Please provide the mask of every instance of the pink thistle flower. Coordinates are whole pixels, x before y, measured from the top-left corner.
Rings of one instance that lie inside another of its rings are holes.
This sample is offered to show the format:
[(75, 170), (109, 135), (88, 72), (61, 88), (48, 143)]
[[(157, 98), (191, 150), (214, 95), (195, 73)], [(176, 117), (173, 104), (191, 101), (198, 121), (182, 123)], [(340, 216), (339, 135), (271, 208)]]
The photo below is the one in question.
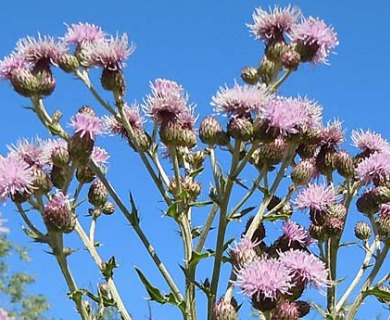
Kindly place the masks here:
[(289, 245), (294, 242), (298, 242), (300, 245), (305, 247), (310, 245), (314, 242), (308, 231), (298, 224), (292, 221), (289, 220), (284, 222), (282, 229), (284, 233), (283, 238), (287, 239), (289, 243)]
[(299, 250), (290, 250), (288, 251), (279, 253), (279, 259), (284, 266), (293, 273), (294, 276), (304, 281), (304, 283), (311, 285), (317, 289), (324, 286), (327, 286), (329, 282), (328, 279), (328, 271), (326, 268), (325, 263), (318, 258), (314, 255), (305, 251)]
[(359, 163), (356, 169), (357, 178), (363, 183), (368, 184), (372, 182), (375, 184), (378, 184), (382, 182), (390, 180), (390, 153), (382, 153), (376, 152), (363, 160), (363, 161)]
[(236, 240), (232, 246), (230, 246), (231, 251), (231, 254), (235, 261), (237, 266), (240, 267), (244, 267), (255, 260), (257, 257), (256, 251), (254, 250), (255, 248), (259, 243), (260, 242), (252, 242), (251, 239), (244, 235), (239, 242), (236, 242)]
[(316, 103), (305, 98), (291, 98), (277, 97), (267, 104), (261, 116), (261, 117), (267, 121), (270, 130), (277, 130), (283, 135), (302, 133), (307, 131), (310, 129), (316, 129), (320, 126), (322, 118), (321, 113), (321, 108)]
[(156, 79), (154, 83), (150, 83), (150, 86), (152, 93), (147, 96), (143, 106), (145, 113), (151, 117), (156, 124), (160, 124), (164, 122), (176, 121), (181, 114), (192, 114), (193, 106), (188, 106), (188, 101), (189, 97), (181, 85), (173, 81), (162, 79)]
[(102, 120), (95, 116), (88, 114), (82, 113), (78, 113), (72, 117), (71, 120), (71, 125), (75, 130), (75, 131), (81, 138), (85, 136), (85, 135), (89, 136), (91, 140), (94, 140), (96, 135), (97, 135), (101, 134), (102, 130), (102, 126), (103, 124)]
[(17, 194), (29, 193), (31, 188), (33, 184), (33, 174), (31, 166), (24, 161), (18, 156), (10, 155), (5, 158), (0, 158), (0, 201), (4, 201), (8, 198), (11, 198)]
[(46, 61), (52, 64), (57, 65), (59, 62), (61, 57), (66, 53), (67, 49), (64, 43), (55, 41), (52, 37), (48, 37), (46, 36), (42, 37), (38, 33), (38, 38), (30, 37), (20, 39), (17, 44), (17, 50), (18, 54), (22, 56), (25, 60), (29, 62), (36, 63), (40, 61)]
[(330, 146), (340, 145), (344, 140), (344, 136), (345, 132), (342, 128), (342, 123), (338, 120), (334, 120), (333, 122), (329, 122), (326, 127), (322, 128), (320, 132), (321, 140), (321, 145), (325, 145)]
[(329, 27), (321, 20), (310, 17), (305, 19), (299, 24), (292, 26), (289, 35), (293, 43), (302, 49), (301, 56), (302, 61), (309, 61), (313, 63), (327, 63), (327, 57), (332, 49), (338, 45), (337, 35), (334, 31), (332, 27)]
[(390, 145), (388, 141), (383, 138), (380, 134), (366, 130), (368, 131), (359, 130), (353, 130), (352, 135), (353, 146), (358, 148), (364, 152), (375, 153), (375, 152), (386, 153), (390, 153)]
[(273, 96), (264, 86), (259, 87), (246, 85), (240, 85), (236, 83), (233, 88), (228, 88), (227, 86), (219, 88), (219, 90), (216, 95), (212, 97), (211, 105), (215, 107), (215, 111), (225, 113), (229, 116), (244, 116), (251, 112), (258, 113), (263, 109), (266, 104), (270, 102)]
[(70, 44), (81, 45), (85, 43), (99, 41), (104, 40), (106, 35), (104, 31), (99, 27), (93, 24), (85, 23), (79, 23), (75, 24), (71, 24), (70, 26), (66, 25), (67, 27), (67, 31), (63, 39), (64, 42)]
[(123, 34), (121, 37), (118, 36), (115, 38), (111, 36), (110, 38), (98, 41), (86, 43), (83, 46), (82, 51), (80, 55), (83, 61), (82, 64), (88, 67), (102, 67), (109, 70), (115, 71), (122, 68), (124, 65), (124, 61), (135, 51), (135, 47), (134, 43), (129, 46), (127, 34)]
[(99, 165), (101, 166), (105, 166), (108, 162), (108, 160), (110, 157), (109, 153), (103, 148), (99, 147), (94, 147), (92, 151), (91, 158), (94, 161)]
[(327, 209), (327, 207), (331, 205), (336, 203), (339, 197), (336, 191), (333, 186), (329, 186), (313, 184), (309, 184), (308, 186), (299, 193), (294, 202), (297, 208), (301, 210), (307, 209), (323, 211)]
[(292, 285), (292, 271), (279, 261), (275, 259), (260, 258), (237, 271), (237, 279), (234, 283), (242, 288), (242, 293), (251, 297), (255, 296), (258, 300), (267, 298), (273, 301), (277, 299), (280, 294), (287, 294)]
[(42, 168), (49, 160), (51, 158), (47, 158), (45, 151), (43, 147), (44, 144), (42, 140), (38, 139), (34, 143), (34, 141), (30, 142), (26, 139), (21, 139), (16, 144), (8, 146), (8, 148), (10, 151), (10, 155), (13, 155), (19, 157), (29, 165), (35, 165)]
[(390, 218), (390, 203), (384, 203), (386, 204), (381, 204), (379, 209), (379, 213), (383, 215), (389, 216)]
[[(130, 106), (125, 106), (123, 109), (125, 115), (129, 123), (133, 130), (138, 131), (142, 129), (145, 121), (140, 114), (140, 109), (139, 104), (135, 103)], [(127, 132), (123, 125), (118, 121), (116, 120), (114, 116), (106, 116), (104, 119), (104, 124), (105, 130), (113, 134), (118, 134), (122, 136), (127, 136)]]
[(10, 80), (13, 76), (14, 74), (18, 72), (18, 70), (26, 70), (28, 67), (28, 63), (20, 54), (16, 53), (12, 53), (12, 54), (4, 58), (0, 63), (0, 78), (7, 79), (5, 80)]
[(260, 8), (256, 9), (252, 16), (254, 23), (253, 25), (247, 23), (247, 25), (250, 30), (254, 35), (256, 39), (263, 40), (271, 42), (284, 40), (283, 34), (289, 32), (292, 26), (294, 26), (301, 15), (301, 12), (299, 8), (289, 6), (285, 8), (280, 8), (275, 6), (273, 10), (269, 9), (269, 12), (266, 11)]

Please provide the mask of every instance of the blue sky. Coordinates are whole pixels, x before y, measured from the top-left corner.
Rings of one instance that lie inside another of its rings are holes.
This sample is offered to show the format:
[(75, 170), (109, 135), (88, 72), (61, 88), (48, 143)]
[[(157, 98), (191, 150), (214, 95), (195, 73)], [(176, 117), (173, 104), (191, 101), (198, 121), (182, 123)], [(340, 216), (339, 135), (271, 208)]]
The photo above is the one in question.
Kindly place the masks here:
[[(200, 118), (212, 111), (209, 101), (220, 85), (232, 85), (239, 78), (241, 67), (248, 65), (256, 65), (263, 52), (262, 44), (251, 37), (244, 23), (251, 23), (251, 15), (255, 7), (292, 4), (300, 7), (305, 15), (317, 16), (333, 26), (338, 34), (340, 44), (330, 58), (330, 66), (303, 65), (280, 90), (286, 96), (299, 94), (317, 100), (324, 108), (324, 119), (340, 118), (344, 123), (348, 135), (355, 128), (369, 129), (382, 133), (385, 138), (390, 139), (389, 82), (388, 78), (389, 70), (390, 44), (387, 40), (389, 4), (385, 0), (367, 3), (362, 1), (299, 1), (291, 2), (212, 0), (185, 1), (173, 0), (93, 1), (89, 0), (60, 2), (19, 0), (3, 2), (0, 14), (0, 57), (10, 54), (19, 38), (37, 33), (62, 36), (66, 29), (64, 23), (90, 22), (99, 25), (109, 33), (126, 32), (138, 48), (129, 61), (126, 73), (128, 87), (127, 98), (129, 102), (142, 99), (148, 91), (148, 82), (159, 77), (175, 80), (183, 85), (190, 95), (190, 100), (196, 104)], [(125, 199), (129, 190), (133, 192), (140, 209), (143, 223), (160, 253), (169, 258), (168, 267), (178, 270), (177, 264), (181, 262), (180, 255), (172, 250), (171, 243), (178, 241), (177, 228), (172, 222), (162, 218), (162, 204), (158, 202), (159, 197), (134, 154), (118, 139), (100, 139), (100, 143), (112, 152), (109, 175)], [(116, 254), (121, 267), (116, 274), (134, 319), (145, 319), (147, 313), (146, 294), (138, 285), (132, 266), (138, 265), (158, 284), (158, 276), (123, 217), (118, 213), (110, 217), (103, 217), (98, 232), (98, 238), (105, 243), (101, 254), (106, 258)], [(21, 221), (10, 204), (1, 209), (12, 231), (10, 235), (13, 240), (31, 247), (33, 260), (28, 269), (38, 277), (34, 290), (47, 292), (52, 306), (50, 315), (75, 320), (72, 303), (65, 300), (66, 286), (52, 257), (43, 252), (47, 247), (33, 245), (20, 230)], [(20, 137), (47, 136), (33, 114), (22, 107), (29, 106), (29, 101), (15, 94), (8, 83), (0, 82), (0, 117), (3, 121), (0, 131), (0, 153), (6, 153), (6, 145), (14, 142)], [(58, 73), (58, 85), (54, 94), (45, 101), (50, 111), (61, 109), (66, 120), (83, 104), (98, 106), (81, 84), (72, 78)], [(70, 260), (74, 265), (81, 260), (82, 266), (75, 271), (83, 287), (93, 287), (99, 275), (88, 266), (93, 264), (72, 235), (69, 241), (81, 250)], [(153, 305), (153, 315), (156, 320), (162, 320), (172, 315), (172, 309)], [(372, 314), (364, 313), (361, 319), (371, 319)], [(346, 250), (343, 259), (351, 259)], [(241, 231), (233, 230), (236, 236)], [(158, 240), (162, 235), (165, 241)], [(87, 218), (80, 217), (86, 223)]]

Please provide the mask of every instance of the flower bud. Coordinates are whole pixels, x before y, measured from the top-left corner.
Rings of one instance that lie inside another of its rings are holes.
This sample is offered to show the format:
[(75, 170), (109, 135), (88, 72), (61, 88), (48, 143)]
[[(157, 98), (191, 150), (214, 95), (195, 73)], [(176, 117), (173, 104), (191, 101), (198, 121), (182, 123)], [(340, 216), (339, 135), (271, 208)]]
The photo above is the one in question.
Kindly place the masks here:
[(54, 186), (59, 189), (62, 189), (63, 185), (64, 187), (65, 179), (65, 173), (64, 168), (53, 165), (52, 169), (50, 173), (50, 179), (53, 185)]
[(91, 185), (89, 189), (88, 196), (88, 201), (93, 205), (97, 207), (102, 206), (107, 201), (108, 193), (106, 188), (100, 180), (95, 180)]
[(252, 85), (256, 84), (259, 80), (259, 75), (257, 69), (253, 67), (244, 67), (241, 72), (241, 77), (244, 82), (248, 84)]
[(53, 196), (46, 206), (43, 214), (43, 218), (46, 225), (49, 231), (57, 232), (61, 232), (68, 233), (74, 230), (76, 222), (75, 216), (72, 211), (69, 200), (61, 191)]
[(378, 216), (375, 221), (377, 228), (379, 239), (384, 242), (388, 242), (390, 239), (390, 214), (386, 212), (380, 212)]
[(79, 136), (81, 135), (75, 134), (70, 139), (68, 143), (68, 151), (71, 156), (73, 160), (77, 162), (78, 166), (83, 166), (87, 165), (90, 160), (90, 156), (91, 156), (94, 144), (94, 140), (91, 139), (89, 135), (84, 135), (83, 137)]
[(219, 301), (214, 305), (213, 312), (213, 320), (238, 320), (237, 309), (237, 304), (233, 297), (230, 301), (226, 301), (225, 302), (224, 297), (221, 297)]
[(297, 149), (297, 153), (302, 159), (306, 159), (314, 157), (315, 154), (317, 149), (317, 145), (315, 144), (300, 144)]
[(125, 94), (126, 90), (126, 86), (125, 79), (123, 73), (124, 72), (120, 69), (113, 70), (106, 68), (104, 68), (102, 72), (101, 79), (101, 84), (104, 89), (110, 91), (116, 92), (120, 95), (122, 96)]
[(337, 154), (333, 147), (322, 146), (319, 152), (316, 157), (316, 165), (318, 172), (319, 172), (327, 176), (331, 174), (336, 168), (336, 154)]
[(279, 302), (278, 302), (272, 316), (271, 320), (298, 320), (299, 316), (300, 316), (298, 304), (294, 301), (283, 300)]
[(219, 122), (215, 118), (211, 116), (206, 116), (202, 121), (200, 125), (199, 132), (199, 136), (202, 142), (206, 144), (212, 145), (216, 145), (217, 137), (218, 133), (222, 132), (222, 130)]
[(298, 163), (294, 168), (291, 173), (291, 178), (294, 184), (298, 186), (299, 185), (305, 185), (309, 183), (317, 174), (315, 163), (313, 159), (305, 159)]
[(299, 315), (300, 319), (301, 318), (305, 316), (309, 313), (311, 308), (310, 304), (305, 301), (298, 301), (294, 302), (298, 305)]
[(54, 166), (60, 167), (64, 167), (68, 164), (70, 160), (70, 156), (67, 148), (61, 147), (57, 147), (53, 149), (51, 153), (51, 159), (53, 163)]
[(356, 206), (358, 211), (367, 215), (372, 215), (379, 211), (379, 205), (378, 198), (373, 189), (365, 191), (356, 201)]
[(227, 133), (234, 138), (238, 140), (245, 141), (246, 141), (250, 140), (253, 135), (253, 127), (251, 119), (238, 117), (236, 118), (232, 118), (228, 124)]
[(87, 183), (91, 183), (95, 178), (96, 177), (94, 173), (91, 168), (87, 165), (87, 166), (78, 167), (76, 171), (76, 177), (79, 182), (82, 183), (86, 184)]
[(367, 223), (363, 222), (359, 222), (355, 225), (354, 232), (356, 237), (361, 240), (365, 241), (369, 239), (372, 233), (371, 228)]
[(343, 151), (340, 151), (336, 153), (335, 163), (337, 171), (340, 175), (346, 178), (349, 178), (353, 176), (355, 171), (353, 159), (350, 157), (348, 153)]
[(137, 130), (135, 133), (135, 139), (134, 143), (130, 138), (128, 139), (129, 145), (135, 150), (133, 151), (137, 151), (136, 145), (138, 145), (139, 149), (143, 152), (145, 152), (150, 149), (151, 143), (151, 139), (149, 135), (143, 130)]
[(269, 83), (273, 78), (274, 77), (275, 63), (264, 57), (260, 64), (258, 71), (258, 73), (265, 84), (269, 84)]
[(176, 122), (172, 121), (164, 122), (160, 125), (160, 130), (159, 132), (161, 141), (168, 147), (179, 146), (191, 148), (196, 145), (196, 136), (195, 132), (191, 129), (186, 128), (182, 128), (180, 124)]
[(287, 69), (294, 71), (297, 70), (298, 67), (300, 62), (301, 57), (300, 56), (296, 51), (289, 49), (282, 53), (281, 57), (280, 57), (282, 65)]
[(34, 193), (40, 192), (41, 194), (45, 194), (50, 191), (53, 185), (48, 176), (42, 169), (36, 166), (35, 166), (32, 171), (33, 171), (33, 175), (34, 179), (33, 184), (33, 188)]
[(342, 233), (345, 225), (344, 219), (333, 216), (329, 216), (324, 226), (324, 228), (326, 235), (330, 238), (334, 237), (336, 238), (340, 236), (341, 236)]
[(105, 202), (101, 209), (103, 214), (108, 215), (110, 215), (114, 213), (116, 208), (115, 209), (115, 205), (113, 203), (106, 201), (108, 202)]
[(282, 54), (286, 51), (287, 47), (286, 43), (283, 41), (277, 41), (275, 42), (270, 43), (272, 44), (267, 45), (266, 50), (266, 55), (267, 59), (275, 63), (280, 63), (281, 58)]
[(65, 54), (62, 55), (59, 62), (59, 66), (64, 72), (69, 73), (74, 72), (78, 69), (80, 65), (78, 59), (73, 55), (65, 53)]
[(199, 150), (193, 153), (189, 153), (185, 155), (185, 159), (188, 163), (192, 165), (194, 169), (200, 168), (202, 165), (206, 157), (206, 155), (204, 151), (203, 150)]
[(326, 238), (324, 227), (313, 224), (311, 224), (309, 230), (309, 234), (310, 232), (311, 237), (321, 242), (325, 240)]

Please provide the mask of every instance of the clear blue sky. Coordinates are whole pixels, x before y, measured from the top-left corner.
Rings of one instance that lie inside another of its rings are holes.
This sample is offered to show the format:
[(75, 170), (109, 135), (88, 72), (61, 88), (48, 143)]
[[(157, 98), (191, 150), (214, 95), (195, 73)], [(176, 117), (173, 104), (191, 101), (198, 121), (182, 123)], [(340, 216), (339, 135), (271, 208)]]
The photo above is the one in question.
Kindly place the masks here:
[[(141, 101), (148, 91), (148, 82), (158, 77), (175, 80), (182, 84), (190, 94), (191, 101), (197, 104), (197, 111), (202, 117), (212, 111), (209, 103), (219, 86), (232, 83), (239, 78), (241, 67), (248, 65), (256, 65), (263, 52), (263, 46), (251, 37), (244, 23), (252, 22), (251, 15), (256, 6), (267, 7), (275, 3), (282, 6), (290, 3), (299, 6), (305, 15), (317, 16), (333, 26), (338, 34), (340, 45), (336, 49), (337, 55), (330, 56), (330, 66), (305, 65), (281, 88), (284, 95), (306, 95), (324, 105), (324, 119), (337, 117), (342, 120), (349, 133), (355, 128), (370, 129), (381, 133), (390, 141), (389, 70), (390, 44), (388, 40), (388, 17), (390, 6), (387, 1), (313, 1), (279, 2), (245, 0), (209, 0), (185, 1), (173, 0), (93, 1), (89, 0), (47, 1), (18, 0), (4, 1), (0, 15), (0, 57), (8, 55), (19, 38), (38, 33), (62, 36), (66, 29), (63, 23), (91, 22), (114, 34), (126, 32), (138, 48), (130, 59), (126, 71), (128, 86), (127, 99)], [(113, 184), (121, 188), (123, 197), (132, 189), (140, 209), (144, 225), (162, 256), (171, 257), (167, 266), (175, 270), (181, 261), (178, 254), (173, 251), (170, 243), (178, 240), (176, 226), (161, 217), (162, 203), (156, 202), (159, 198), (133, 154), (119, 139), (100, 139), (100, 143), (112, 152), (110, 171)], [(98, 232), (98, 239), (106, 242), (101, 253), (107, 259), (112, 254), (117, 255), (121, 267), (117, 272), (121, 290), (135, 319), (145, 319), (147, 313), (146, 292), (140, 289), (132, 265), (140, 266), (152, 280), (159, 282), (155, 271), (123, 217), (118, 213), (110, 217), (103, 217)], [(75, 320), (72, 303), (66, 301), (66, 286), (52, 257), (43, 251), (48, 248), (31, 244), (20, 229), (21, 221), (10, 204), (1, 209), (12, 231), (10, 236), (13, 240), (32, 247), (33, 262), (27, 268), (38, 277), (34, 290), (46, 292), (52, 305), (50, 315)], [(32, 112), (22, 108), (29, 105), (29, 101), (15, 94), (8, 83), (0, 82), (0, 118), (2, 122), (0, 129), (0, 153), (6, 153), (6, 145), (14, 142), (20, 137), (46, 136)], [(97, 105), (80, 83), (61, 74), (56, 92), (46, 100), (48, 110), (62, 109), (65, 119), (84, 104)], [(70, 235), (70, 243), (81, 249), (70, 260), (73, 265), (79, 257), (82, 265), (75, 271), (82, 287), (93, 287), (99, 274), (87, 266), (93, 263)], [(153, 315), (155, 320), (172, 319), (172, 309), (153, 305)], [(360, 319), (373, 319), (373, 314), (367, 310)], [(166, 242), (158, 241), (158, 236), (164, 236)], [(346, 250), (343, 259), (351, 259)], [(109, 244), (107, 238), (114, 238)], [(237, 229), (232, 234), (240, 234)]]

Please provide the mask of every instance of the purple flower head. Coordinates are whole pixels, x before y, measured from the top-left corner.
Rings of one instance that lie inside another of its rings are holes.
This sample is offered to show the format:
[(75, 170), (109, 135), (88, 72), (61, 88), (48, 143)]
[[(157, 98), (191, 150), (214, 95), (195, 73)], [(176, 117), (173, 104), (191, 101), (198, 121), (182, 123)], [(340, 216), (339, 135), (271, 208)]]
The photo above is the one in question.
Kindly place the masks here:
[(292, 273), (287, 267), (278, 260), (274, 259), (260, 258), (237, 271), (237, 279), (234, 284), (242, 288), (242, 293), (250, 297), (254, 296), (258, 298), (268, 298), (272, 300), (276, 300), (280, 294), (287, 294), (292, 285)]
[(305, 61), (309, 61), (313, 63), (327, 63), (327, 57), (332, 49), (339, 44), (336, 33), (334, 32), (333, 28), (328, 26), (321, 20), (310, 17), (304, 20), (299, 24), (292, 26), (289, 34), (292, 42), (303, 48), (304, 52), (300, 57)]
[(380, 134), (366, 130), (368, 131), (359, 130), (353, 130), (352, 135), (353, 146), (358, 148), (364, 152), (374, 153), (375, 152), (386, 153), (390, 153), (390, 145), (388, 141), (383, 138)]
[(244, 267), (248, 264), (255, 260), (257, 257), (257, 255), (254, 249), (259, 243), (260, 242), (252, 242), (250, 238), (246, 236), (243, 236), (239, 242), (234, 242), (234, 244), (230, 247), (232, 256), (239, 267)]
[(92, 151), (91, 158), (94, 161), (99, 165), (101, 166), (105, 166), (108, 162), (108, 160), (110, 157), (110, 156), (106, 150), (100, 147), (94, 147)]
[(357, 178), (363, 183), (368, 184), (372, 182), (375, 184), (378, 184), (382, 182), (390, 180), (390, 153), (381, 153), (377, 152), (360, 162), (356, 169)]
[(93, 140), (94, 140), (96, 135), (100, 135), (102, 131), (102, 127), (103, 123), (101, 119), (95, 116), (93, 116), (89, 114), (82, 113), (78, 113), (72, 117), (71, 120), (71, 125), (74, 129), (77, 134), (82, 138), (83, 136), (88, 135), (92, 141)]
[(314, 102), (305, 98), (293, 98), (277, 97), (270, 102), (264, 109), (262, 116), (268, 123), (269, 129), (279, 131), (282, 135), (296, 134), (300, 132), (303, 133), (310, 129), (315, 129), (319, 127), (322, 119), (321, 112), (321, 108)]
[(321, 144), (324, 145), (331, 146), (340, 145), (344, 140), (344, 136), (345, 132), (342, 128), (342, 123), (338, 120), (334, 120), (333, 122), (329, 122), (326, 127), (322, 128), (320, 132), (321, 138)]
[(105, 36), (107, 35), (103, 32), (101, 28), (93, 24), (85, 23), (80, 23), (75, 24), (71, 24), (70, 26), (66, 25), (67, 27), (67, 32), (63, 38), (64, 42), (69, 44), (80, 45), (87, 43), (104, 40)]
[(246, 85), (240, 85), (236, 83), (233, 88), (221, 87), (215, 96), (212, 97), (211, 105), (215, 107), (215, 111), (225, 113), (229, 116), (245, 116), (251, 112), (258, 113), (262, 110), (265, 105), (270, 102), (273, 96), (264, 86), (259, 87)]
[(292, 221), (289, 220), (285, 222), (284, 223), (282, 228), (284, 233), (283, 237), (288, 240), (290, 245), (293, 242), (297, 242), (301, 245), (304, 246), (308, 246), (313, 243), (313, 240), (308, 231), (298, 224)]
[(66, 53), (67, 49), (64, 43), (55, 41), (52, 37), (48, 37), (46, 36), (42, 37), (38, 33), (38, 38), (30, 37), (24, 38), (19, 40), (17, 44), (17, 50), (18, 54), (22, 56), (27, 62), (35, 63), (43, 61), (56, 65), (58, 64), (61, 57)]
[(29, 193), (33, 183), (33, 174), (31, 166), (24, 161), (18, 156), (14, 155), (10, 155), (4, 158), (0, 157), (0, 201), (4, 201), (8, 198), (11, 198), (17, 194)]
[(181, 114), (192, 114), (193, 107), (188, 105), (188, 95), (184, 90), (182, 86), (173, 81), (162, 79), (156, 79), (154, 83), (150, 83), (151, 93), (147, 96), (143, 106), (145, 113), (151, 117), (156, 124), (160, 124), (164, 122), (175, 121), (178, 119)]
[(279, 253), (279, 259), (284, 266), (293, 273), (294, 276), (299, 278), (303, 280), (306, 284), (310, 284), (317, 289), (324, 286), (327, 286), (329, 282), (328, 279), (328, 271), (323, 261), (322, 261), (314, 255), (305, 251), (299, 250), (290, 250), (288, 251)]
[(45, 143), (42, 140), (38, 139), (34, 143), (34, 141), (30, 142), (26, 139), (21, 139), (16, 144), (8, 146), (9, 151), (10, 149), (10, 154), (19, 157), (29, 165), (35, 165), (42, 168), (46, 163), (48, 163), (50, 158), (47, 158), (46, 153), (43, 147)]
[(307, 209), (323, 211), (327, 209), (328, 206), (336, 203), (339, 197), (335, 189), (331, 186), (327, 186), (320, 184), (321, 185), (315, 184), (310, 184), (299, 193), (294, 202), (296, 207), (301, 210)]
[(25, 59), (24, 57), (17, 53), (12, 53), (12, 54), (4, 58), (0, 63), (0, 78), (10, 80), (13, 76), (16, 73), (20, 70), (24, 70), (28, 68), (28, 63)]
[(253, 18), (254, 24), (247, 24), (250, 30), (254, 35), (256, 39), (268, 41), (270, 42), (275, 41), (280, 41), (284, 40), (283, 34), (290, 31), (291, 27), (296, 24), (296, 21), (300, 18), (301, 12), (299, 8), (289, 6), (285, 8), (280, 8), (275, 6), (273, 10), (270, 8), (268, 12), (260, 8), (256, 9), (252, 16)]
[[(129, 123), (133, 130), (138, 131), (142, 129), (143, 127), (144, 120), (140, 114), (140, 109), (139, 104), (135, 103), (130, 106), (124, 106), (123, 110)], [(126, 130), (122, 124), (116, 120), (114, 116), (108, 116), (104, 118), (104, 126), (107, 131), (113, 134), (118, 134), (122, 136), (127, 136), (128, 135)]]
[(115, 71), (122, 68), (126, 59), (135, 51), (135, 45), (132, 44), (129, 46), (127, 34), (123, 34), (121, 37), (117, 36), (115, 38), (111, 36), (110, 38), (98, 41), (86, 43), (83, 45), (83, 49), (80, 54), (83, 61), (82, 64), (88, 67), (103, 67), (103, 68)]

